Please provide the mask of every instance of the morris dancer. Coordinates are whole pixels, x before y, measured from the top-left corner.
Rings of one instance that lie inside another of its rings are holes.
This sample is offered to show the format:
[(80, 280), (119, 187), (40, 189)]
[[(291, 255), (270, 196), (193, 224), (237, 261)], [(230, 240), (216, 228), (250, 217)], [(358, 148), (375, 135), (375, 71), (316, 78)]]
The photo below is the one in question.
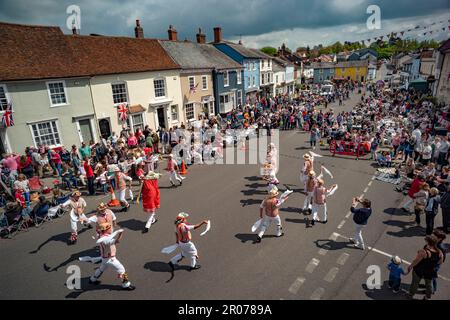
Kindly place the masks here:
[(122, 208), (121, 212), (127, 212), (130, 206), (126, 199), (127, 182), (129, 182), (128, 186), (131, 191), (131, 184), (132, 178), (121, 172), (121, 171), (117, 166), (114, 170), (114, 175), (109, 178), (110, 180), (114, 178), (116, 185), (119, 190), (119, 200), (123, 208)]
[(279, 181), (276, 176), (276, 174), (278, 170), (278, 152), (274, 143), (271, 143), (268, 148), (267, 163), (271, 164), (269, 175), (270, 179), (271, 179), (277, 182)]
[(312, 171), (314, 171), (314, 161), (313, 157), (309, 154), (305, 154), (303, 157), (304, 161), (305, 159), (301, 173), (300, 179), (301, 181), (304, 185), (304, 189), (306, 192), (307, 187), (306, 185), (308, 177), (308, 174)]
[(173, 157), (174, 158), (173, 154), (170, 154), (169, 157), (167, 170), (169, 171), (170, 176), (170, 180), (172, 187), (175, 187), (175, 181), (178, 181), (180, 184), (181, 187), (183, 181), (185, 178), (186, 177), (182, 177), (178, 172), (178, 164), (174, 161)]
[(70, 214), (71, 235), (68, 244), (73, 245), (77, 242), (78, 236), (78, 221), (84, 225), (88, 220), (84, 213), (84, 211), (87, 205), (85, 200), (81, 197), (81, 193), (78, 191), (74, 191), (71, 195), (70, 199), (66, 203), (62, 204), (62, 207), (70, 206), (71, 209)]
[(318, 213), (319, 209), (323, 209), (323, 218), (324, 216), (323, 222), (325, 225), (328, 221), (327, 211), (326, 198), (332, 195), (336, 191), (337, 185), (334, 185), (328, 189), (324, 185), (324, 181), (318, 178), (316, 187), (314, 188), (313, 195), (314, 204), (313, 207), (313, 216), (312, 225), (314, 226), (316, 222), (321, 222), (318, 218)]
[(323, 178), (323, 174), (321, 173), (320, 177), (316, 177), (316, 173), (314, 171), (310, 171), (306, 182), (306, 190), (305, 190), (307, 194), (304, 203), (303, 207), (303, 211), (304, 211), (308, 210), (311, 214), (312, 211), (313, 197), (314, 190), (317, 185), (318, 180)]
[(111, 234), (115, 231), (113, 230), (116, 225), (116, 217), (114, 213), (110, 210), (106, 204), (102, 203), (97, 207), (97, 214), (93, 216), (91, 216), (88, 220), (88, 222), (96, 225), (96, 230), (99, 237), (101, 234), (100, 229), (100, 225), (107, 223), (111, 225), (111, 227), (108, 231), (110, 235)]
[(89, 282), (91, 284), (97, 285), (101, 282), (98, 280), (106, 269), (111, 266), (117, 273), (119, 278), (122, 279), (122, 289), (130, 291), (135, 290), (135, 288), (128, 279), (128, 275), (124, 267), (116, 257), (116, 244), (119, 243), (123, 236), (123, 230), (119, 230), (111, 234), (110, 230), (112, 228), (111, 224), (107, 223), (103, 223), (99, 225), (100, 239), (96, 242), (99, 244), (102, 258), (101, 266), (95, 271), (94, 275), (90, 277)]
[(260, 218), (262, 219), (261, 224), (259, 228), (260, 230), (257, 236), (256, 243), (261, 243), (263, 237), (265, 232), (272, 222), (275, 222), (277, 227), (277, 238), (284, 236), (282, 229), (281, 220), (279, 214), (279, 209), (283, 203), (287, 198), (283, 201), (280, 199), (276, 199), (279, 194), (278, 188), (274, 187), (269, 193), (266, 199), (261, 203), (260, 208)]
[[(158, 180), (161, 176), (160, 174), (153, 172), (149, 172), (146, 176), (142, 178), (142, 186), (140, 195), (142, 196), (143, 211), (150, 215), (142, 233), (145, 234), (149, 232), (150, 227), (158, 221), (156, 218), (156, 210), (160, 208), (160, 192), (158, 184)], [(138, 200), (139, 202), (139, 195)]]
[(201, 268), (201, 266), (197, 264), (198, 254), (197, 249), (192, 241), (191, 231), (199, 228), (204, 225), (209, 224), (206, 220), (196, 225), (191, 225), (187, 224), (187, 218), (190, 216), (186, 213), (180, 213), (177, 217), (175, 221), (176, 229), (176, 241), (178, 245), (181, 250), (181, 252), (170, 260), (169, 265), (172, 271), (172, 275), (175, 269), (175, 265), (179, 263), (183, 258), (188, 258), (190, 262), (190, 266), (189, 271), (197, 270)]

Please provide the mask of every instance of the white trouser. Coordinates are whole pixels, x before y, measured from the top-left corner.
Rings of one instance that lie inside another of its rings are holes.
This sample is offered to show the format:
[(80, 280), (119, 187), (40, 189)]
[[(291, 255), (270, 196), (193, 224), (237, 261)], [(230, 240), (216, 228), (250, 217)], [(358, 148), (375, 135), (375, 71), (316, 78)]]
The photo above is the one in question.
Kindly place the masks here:
[(179, 243), (179, 247), (181, 251), (181, 253), (175, 256), (170, 260), (172, 264), (176, 264), (182, 260), (183, 258), (187, 258), (190, 260), (190, 264), (191, 268), (196, 266), (198, 252), (194, 244), (191, 241), (186, 243), (181, 242)]
[(78, 222), (80, 222), (80, 220), (87, 220), (87, 216), (86, 218), (85, 214), (81, 214), (79, 219), (75, 220), (71, 218), (70, 221), (70, 222), (72, 233), (77, 234), (78, 226)]
[(307, 192), (306, 198), (305, 198), (303, 207), (304, 211), (306, 209), (310, 209), (312, 208), (313, 192)]
[(170, 172), (170, 182), (174, 184), (175, 184), (175, 181), (181, 182), (183, 180), (182, 178), (177, 171), (176, 172), (175, 170)]
[(278, 237), (282, 235), (282, 230), (281, 219), (279, 215), (275, 217), (264, 216), (263, 220), (260, 227), (260, 231), (258, 234), (259, 237), (262, 238), (267, 229), (273, 221), (276, 224), (277, 228), (277, 235)]
[[(108, 267), (112, 267), (115, 271), (120, 279), (121, 278), (122, 278), (126, 271), (124, 267), (119, 260), (114, 257), (110, 258), (102, 258), (102, 261), (100, 267), (95, 271), (94, 276), (91, 277), (91, 281), (95, 281), (99, 279), (103, 273)], [(122, 286), (127, 287), (131, 285), (132, 284), (129, 281), (123, 282)]]
[(407, 196), (405, 202), (401, 207), (405, 209), (409, 210), (411, 206), (414, 202), (414, 199), (409, 196)]
[(149, 217), (145, 226), (146, 229), (149, 229), (151, 226), (156, 220), (155, 216), (156, 216), (155, 210), (152, 212), (151, 212)]
[(129, 204), (126, 199), (126, 190), (128, 189), (123, 189), (125, 190), (119, 190), (118, 193), (119, 196), (118, 197), (119, 201), (127, 207), (129, 206)]
[(365, 225), (360, 225), (356, 224), (355, 227), (355, 236), (354, 241), (355, 239), (356, 245), (358, 245), (364, 247), (364, 241), (362, 235), (362, 231), (365, 227)]
[(197, 164), (203, 164), (203, 162), (201, 154), (195, 151), (192, 154), (194, 159), (194, 163)]
[(300, 180), (303, 184), (304, 186), (304, 190), (308, 189), (306, 188), (307, 180), (308, 177), (302, 172), (300, 175)]
[(319, 209), (322, 209), (323, 211), (323, 220), (321, 221), (326, 221), (328, 220), (327, 215), (327, 207), (326, 203), (324, 204), (314, 204), (313, 207), (313, 220), (318, 221), (318, 213)]

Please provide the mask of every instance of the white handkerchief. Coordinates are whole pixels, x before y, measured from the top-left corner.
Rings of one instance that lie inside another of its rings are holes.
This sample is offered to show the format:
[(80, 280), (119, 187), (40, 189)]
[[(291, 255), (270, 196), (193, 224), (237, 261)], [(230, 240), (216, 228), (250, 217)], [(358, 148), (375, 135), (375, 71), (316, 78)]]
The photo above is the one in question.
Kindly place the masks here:
[(337, 190), (338, 190), (338, 186), (336, 184), (336, 187), (331, 190), (328, 195), (329, 196), (330, 196), (334, 195)]
[(252, 230), (253, 233), (257, 231), (255, 230), (258, 230), (262, 222), (262, 219), (259, 220), (253, 225), (251, 230)]
[(204, 232), (199, 235), (202, 236), (203, 236), (210, 230), (211, 226), (211, 221), (208, 221), (206, 228)]
[(294, 192), (292, 190), (288, 190), (282, 194), (279, 200), (282, 204), (283, 203), (285, 202), (287, 197)]
[(178, 247), (178, 244), (174, 244), (174, 245), (169, 246), (162, 249), (161, 252), (162, 253), (166, 254), (170, 254), (175, 251)]
[(331, 179), (334, 179), (334, 176), (333, 175), (326, 167), (322, 166), (323, 171), (328, 175), (329, 175)]
[(311, 152), (309, 152), (312, 157), (317, 158), (322, 158), (324, 157), (320, 155), (310, 151)]

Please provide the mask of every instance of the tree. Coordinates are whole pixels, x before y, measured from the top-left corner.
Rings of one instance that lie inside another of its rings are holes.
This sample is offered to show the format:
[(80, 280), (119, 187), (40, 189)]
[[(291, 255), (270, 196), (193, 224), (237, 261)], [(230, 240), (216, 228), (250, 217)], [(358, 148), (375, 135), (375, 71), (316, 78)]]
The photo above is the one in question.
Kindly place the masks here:
[(271, 56), (276, 56), (276, 55), (278, 51), (276, 48), (272, 47), (265, 47), (261, 49), (261, 51)]

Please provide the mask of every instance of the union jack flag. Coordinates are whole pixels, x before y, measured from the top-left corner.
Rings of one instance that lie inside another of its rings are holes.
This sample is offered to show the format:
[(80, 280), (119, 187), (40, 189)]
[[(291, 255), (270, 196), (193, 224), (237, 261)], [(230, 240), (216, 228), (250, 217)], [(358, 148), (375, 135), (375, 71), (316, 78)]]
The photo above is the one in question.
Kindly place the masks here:
[(196, 90), (199, 84), (197, 82), (197, 85), (193, 86), (190, 87), (190, 94), (196, 93)]
[(12, 104), (9, 102), (8, 101), (7, 107), (2, 116), (2, 123), (4, 128), (12, 126), (14, 126), (14, 122), (12, 112)]
[(118, 106), (119, 119), (124, 122), (128, 119), (128, 110), (127, 105), (128, 104), (124, 103)]

